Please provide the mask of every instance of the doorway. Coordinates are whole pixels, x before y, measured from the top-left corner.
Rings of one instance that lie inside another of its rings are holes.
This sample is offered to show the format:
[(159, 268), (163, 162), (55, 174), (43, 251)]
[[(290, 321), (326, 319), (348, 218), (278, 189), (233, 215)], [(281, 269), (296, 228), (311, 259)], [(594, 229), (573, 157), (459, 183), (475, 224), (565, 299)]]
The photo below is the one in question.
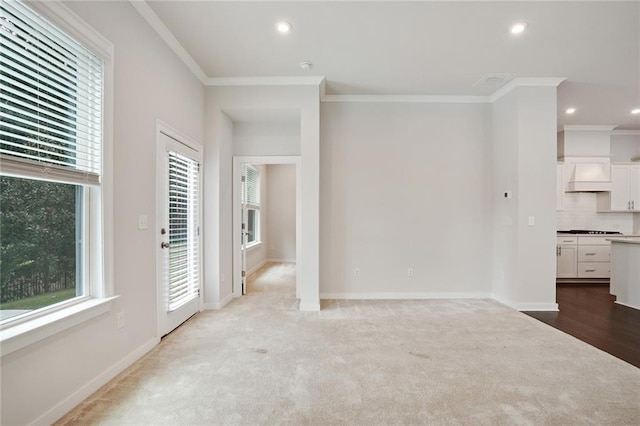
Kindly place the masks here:
[[(248, 292), (247, 281), (249, 274), (269, 262), (288, 263), (295, 265), (296, 276), (299, 276), (300, 264), (300, 210), (300, 156), (266, 157), (234, 157), (233, 164), (233, 296), (239, 297)], [(268, 191), (269, 181), (267, 170), (271, 167), (272, 173), (281, 166), (288, 166), (284, 167), (295, 182), (286, 189)], [(283, 239), (272, 238), (277, 227), (274, 222), (281, 226), (281, 222), (288, 217), (289, 237), (294, 239), (295, 243), (283, 243)], [(274, 207), (286, 205), (290, 205), (294, 211), (289, 214), (279, 211), (274, 214)], [(286, 195), (286, 199), (276, 199), (270, 207), (268, 198), (274, 198), (273, 194)], [(299, 298), (299, 280), (295, 279), (296, 298)], [(273, 217), (271, 221), (267, 218), (270, 210)], [(261, 200), (271, 191), (271, 197)], [(288, 246), (289, 250), (282, 251), (283, 246)], [(271, 242), (268, 237), (270, 230), (272, 235)], [(261, 186), (261, 174), (263, 186)]]
[(169, 333), (192, 316), (201, 310), (202, 269), (201, 264), (201, 177), (202, 147), (194, 142), (163, 125), (159, 125), (157, 136), (157, 287), (157, 302), (158, 336), (161, 337)]

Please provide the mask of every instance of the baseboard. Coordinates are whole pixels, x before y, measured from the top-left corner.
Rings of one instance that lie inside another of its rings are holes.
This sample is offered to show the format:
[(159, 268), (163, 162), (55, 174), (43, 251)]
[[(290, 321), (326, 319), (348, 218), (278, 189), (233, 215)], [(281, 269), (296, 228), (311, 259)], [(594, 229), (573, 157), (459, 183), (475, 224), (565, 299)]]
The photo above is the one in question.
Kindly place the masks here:
[(202, 309), (205, 310), (220, 310), (226, 306), (232, 299), (233, 301), (234, 295), (232, 294), (227, 295), (222, 301), (214, 303), (207, 303), (203, 304)]
[(299, 310), (303, 312), (316, 312), (320, 311), (320, 304), (318, 303), (304, 303), (301, 301), (299, 305)]
[(264, 259), (255, 266), (248, 270), (247, 269), (246, 275), (249, 276), (258, 270), (267, 263), (268, 259)]
[(621, 302), (617, 301), (615, 301), (615, 303), (620, 305), (635, 309), (640, 310), (640, 306), (638, 306)]
[(411, 292), (390, 292), (362, 293), (345, 292), (343, 293), (320, 293), (320, 299), (343, 299), (366, 300), (382, 300), (380, 299), (393, 300), (422, 299), (492, 299), (491, 293), (477, 292), (421, 292), (417, 293)]
[(58, 420), (107, 383), (150, 351), (158, 344), (160, 340), (154, 337), (127, 355), (115, 364), (45, 413), (33, 422), (34, 425), (51, 424)]
[(521, 303), (510, 300), (500, 298), (494, 296), (493, 299), (513, 309), (520, 311), (558, 311), (559, 309), (557, 303)]
[(279, 258), (269, 258), (265, 261), (269, 262), (278, 263), (296, 263), (296, 259), (295, 258), (291, 259)]

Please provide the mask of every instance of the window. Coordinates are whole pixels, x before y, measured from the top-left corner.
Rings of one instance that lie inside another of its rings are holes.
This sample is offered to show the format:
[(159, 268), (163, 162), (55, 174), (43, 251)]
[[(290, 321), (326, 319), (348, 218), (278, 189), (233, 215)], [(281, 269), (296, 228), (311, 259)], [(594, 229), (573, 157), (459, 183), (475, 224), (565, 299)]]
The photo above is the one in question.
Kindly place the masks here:
[[(104, 294), (104, 235), (103, 186), (104, 60), (20, 0), (0, 4), (0, 83), (0, 166), (0, 324), (15, 323)], [(66, 10), (56, 6), (59, 17)]]
[(244, 176), (245, 188), (243, 192), (243, 207), (246, 213), (246, 217), (245, 222), (247, 235), (246, 240), (247, 248), (257, 244), (261, 241), (260, 234), (260, 175), (258, 169), (251, 165), (246, 165)]

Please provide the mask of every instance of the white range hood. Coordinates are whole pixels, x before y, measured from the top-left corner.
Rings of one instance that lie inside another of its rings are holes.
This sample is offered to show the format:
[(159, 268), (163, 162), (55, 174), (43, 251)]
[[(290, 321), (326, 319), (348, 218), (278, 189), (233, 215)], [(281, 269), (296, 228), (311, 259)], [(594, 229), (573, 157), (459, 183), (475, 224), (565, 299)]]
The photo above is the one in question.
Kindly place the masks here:
[(570, 179), (568, 183), (566, 192), (604, 192), (612, 190), (612, 183), (610, 179), (610, 167), (609, 158), (605, 158), (607, 160), (590, 162), (590, 159), (580, 159), (581, 161), (572, 163), (573, 171)]
[(610, 134), (615, 126), (571, 126), (567, 125), (559, 135), (558, 144), (558, 152), (565, 164), (565, 176), (569, 176), (564, 192), (606, 192), (612, 190), (611, 173), (610, 140)]

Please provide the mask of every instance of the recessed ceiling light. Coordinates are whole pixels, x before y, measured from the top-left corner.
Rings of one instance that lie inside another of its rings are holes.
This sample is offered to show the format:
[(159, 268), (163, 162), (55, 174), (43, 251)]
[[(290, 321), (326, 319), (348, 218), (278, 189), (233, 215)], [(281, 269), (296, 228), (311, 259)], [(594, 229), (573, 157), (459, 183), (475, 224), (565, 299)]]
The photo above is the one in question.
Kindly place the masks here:
[(286, 33), (290, 32), (292, 28), (292, 24), (288, 22), (284, 21), (280, 21), (282, 22), (278, 22), (276, 25), (277, 30), (282, 33)]
[(519, 34), (525, 31), (525, 30), (528, 26), (529, 25), (525, 22), (517, 22), (511, 26), (510, 31), (513, 34)]
[(576, 112), (576, 108), (569, 108), (565, 110), (566, 114), (574, 114)]
[(640, 114), (640, 108), (636, 108), (632, 110), (631, 109), (631, 114), (637, 115)]

